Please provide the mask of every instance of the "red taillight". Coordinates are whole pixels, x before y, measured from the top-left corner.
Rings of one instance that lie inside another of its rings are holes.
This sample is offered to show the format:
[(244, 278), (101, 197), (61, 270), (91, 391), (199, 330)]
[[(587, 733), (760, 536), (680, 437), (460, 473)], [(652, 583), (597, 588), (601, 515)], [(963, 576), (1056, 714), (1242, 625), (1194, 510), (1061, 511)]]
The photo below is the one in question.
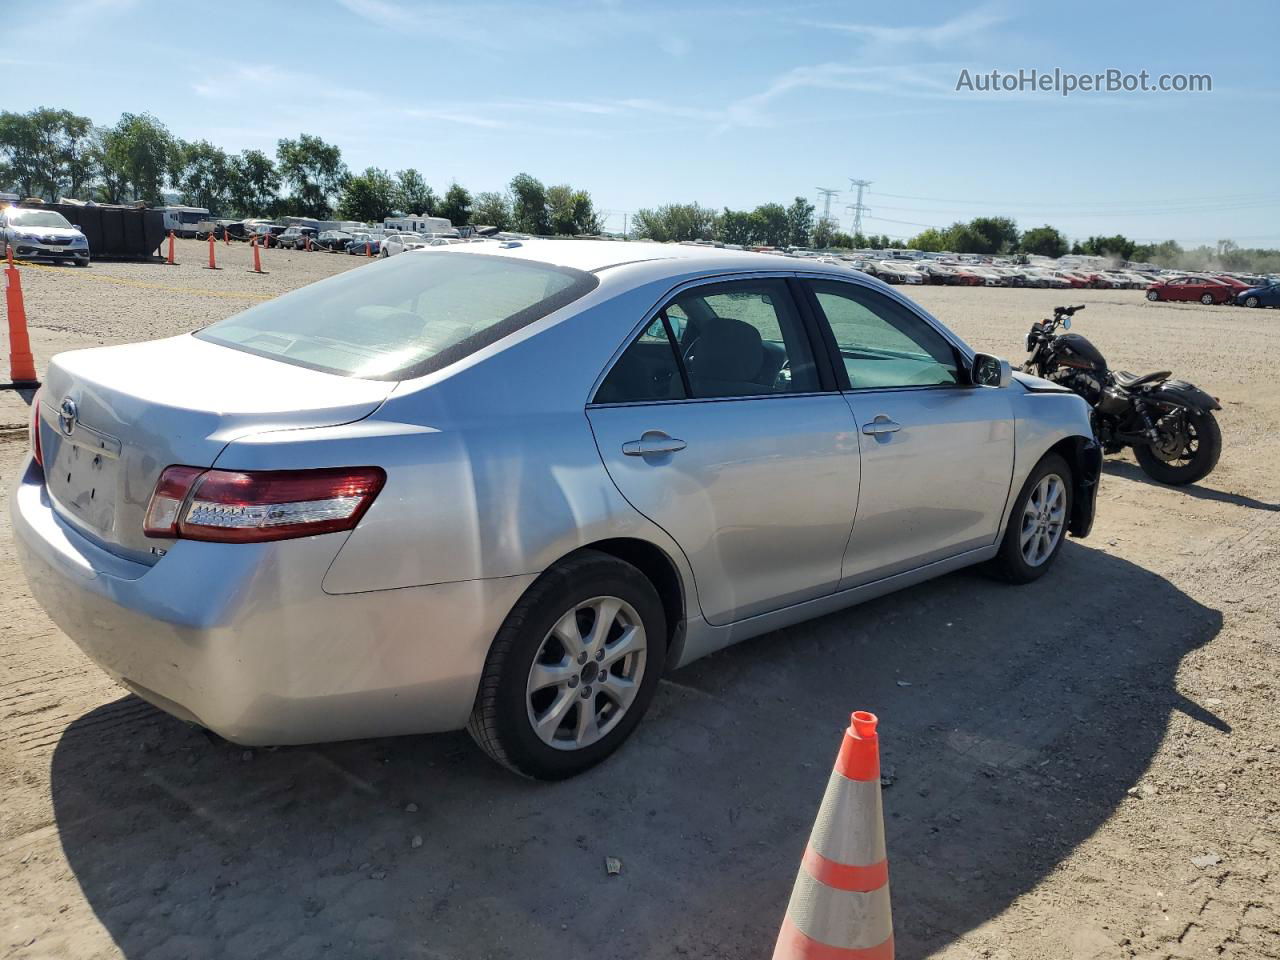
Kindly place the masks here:
[(33, 459), (37, 465), (43, 466), (43, 460), (42, 443), (40, 433), (40, 397), (38, 392), (32, 403), (33, 411), (31, 426), (31, 443)]
[(339, 468), (292, 471), (238, 472), (171, 465), (162, 473), (148, 508), (143, 530), (147, 536), (223, 542), (256, 542), (286, 539), (354, 528), (385, 482), (385, 472), (379, 467)]

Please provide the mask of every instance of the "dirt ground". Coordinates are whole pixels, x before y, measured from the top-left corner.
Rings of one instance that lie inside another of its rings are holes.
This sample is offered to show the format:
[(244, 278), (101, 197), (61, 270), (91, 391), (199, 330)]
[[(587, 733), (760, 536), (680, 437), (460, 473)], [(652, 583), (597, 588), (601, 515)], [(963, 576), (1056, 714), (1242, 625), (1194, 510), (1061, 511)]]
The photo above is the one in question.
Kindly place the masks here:
[[(899, 958), (1280, 958), (1280, 681), (1280, 398), (1276, 311), (1145, 303), (1140, 292), (1077, 291), (1068, 299), (1089, 304), (1076, 324), (1122, 369), (1169, 368), (1221, 398), (1225, 450), (1218, 470), (1198, 486), (1171, 490), (1148, 481), (1128, 456), (1108, 460), (1093, 536), (1069, 543), (1050, 577), (1017, 589), (966, 571), (729, 649), (669, 676), (634, 739), (611, 761), (572, 782), (539, 785), (506, 775), (457, 734), (250, 751), (208, 738), (110, 683), (34, 605), (12, 556), (7, 510), (0, 528), (0, 956), (104, 958), (768, 958), (848, 711), (864, 707), (880, 714), (887, 787), (884, 802)], [(266, 251), (266, 276), (247, 274), (247, 247), (217, 248), (225, 270), (204, 271), (205, 245), (181, 241), (178, 267), (143, 264), (22, 270), (38, 366), (57, 350), (179, 333), (361, 260), (335, 255)], [(908, 291), (977, 347), (1020, 360), (1027, 326), (1069, 296), (1053, 291), (922, 287)], [(20, 396), (0, 393), (0, 473), (7, 488), (25, 450), (27, 407)], [(605, 856), (621, 859), (621, 875), (607, 875)]]

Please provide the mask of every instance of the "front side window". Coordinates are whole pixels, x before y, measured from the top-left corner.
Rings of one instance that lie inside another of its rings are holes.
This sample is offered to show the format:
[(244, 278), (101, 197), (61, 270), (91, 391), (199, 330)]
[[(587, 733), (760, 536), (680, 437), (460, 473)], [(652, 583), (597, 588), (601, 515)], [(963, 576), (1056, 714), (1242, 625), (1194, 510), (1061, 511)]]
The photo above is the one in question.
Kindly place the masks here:
[(599, 281), (591, 274), (539, 262), (501, 256), (440, 253), (386, 259), (377, 264), (340, 274), (254, 307), (197, 332), (199, 338), (285, 362), (344, 375), (371, 379), (398, 380), (421, 376), (455, 362), (574, 301), (594, 288)]
[(830, 327), (852, 389), (870, 389), (921, 386), (955, 385), (963, 382), (956, 351), (946, 339), (914, 312), (877, 292), (854, 285), (830, 281), (813, 281), (811, 285), (822, 313)]
[(764, 279), (721, 283), (691, 288), (672, 299), (620, 357), (594, 397), (596, 403), (644, 402), (657, 400), (750, 397), (819, 391), (819, 377), (808, 337), (784, 280)]

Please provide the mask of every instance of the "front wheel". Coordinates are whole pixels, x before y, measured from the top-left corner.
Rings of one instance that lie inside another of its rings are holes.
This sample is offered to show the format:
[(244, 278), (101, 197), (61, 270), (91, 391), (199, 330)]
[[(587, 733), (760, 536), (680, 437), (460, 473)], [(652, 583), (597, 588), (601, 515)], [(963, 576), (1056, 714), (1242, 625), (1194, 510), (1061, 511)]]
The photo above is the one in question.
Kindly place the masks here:
[(1219, 460), (1222, 444), (1220, 428), (1212, 412), (1185, 409), (1181, 424), (1175, 431), (1163, 436), (1157, 444), (1134, 447), (1135, 456), (1142, 469), (1155, 480), (1172, 485), (1184, 485), (1196, 482), (1211, 473)]
[(1260, 305), (1260, 299), (1256, 296), (1250, 296), (1245, 299), (1244, 304), (1246, 307), (1255, 308)]
[(1155, 302), (1160, 299), (1159, 292), (1156, 290), (1148, 290), (1146, 294), (1146, 298), (1148, 301)]
[(639, 722), (655, 693), (665, 659), (666, 618), (658, 594), (648, 579), (633, 566), (603, 553), (587, 550), (547, 570), (522, 597), (499, 630), (485, 664), (475, 704), (467, 729), (478, 745), (495, 760), (514, 771), (537, 779), (561, 779), (580, 773), (603, 760), (621, 745)]
[(1072, 500), (1071, 471), (1066, 461), (1058, 454), (1049, 454), (1040, 461), (1026, 481), (1015, 503), (998, 553), (993, 562), (994, 573), (1011, 583), (1026, 584), (1038, 579), (1046, 573), (1058, 555), (1066, 535)]

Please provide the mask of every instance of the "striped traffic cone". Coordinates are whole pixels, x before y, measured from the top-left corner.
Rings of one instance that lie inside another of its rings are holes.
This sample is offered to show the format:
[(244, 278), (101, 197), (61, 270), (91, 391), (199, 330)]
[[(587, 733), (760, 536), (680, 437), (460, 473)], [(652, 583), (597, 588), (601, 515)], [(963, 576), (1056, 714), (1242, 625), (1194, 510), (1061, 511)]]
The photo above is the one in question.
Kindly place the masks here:
[(880, 783), (877, 719), (871, 712), (853, 712), (800, 867), (773, 956), (774, 960), (893, 960), (894, 953)]

